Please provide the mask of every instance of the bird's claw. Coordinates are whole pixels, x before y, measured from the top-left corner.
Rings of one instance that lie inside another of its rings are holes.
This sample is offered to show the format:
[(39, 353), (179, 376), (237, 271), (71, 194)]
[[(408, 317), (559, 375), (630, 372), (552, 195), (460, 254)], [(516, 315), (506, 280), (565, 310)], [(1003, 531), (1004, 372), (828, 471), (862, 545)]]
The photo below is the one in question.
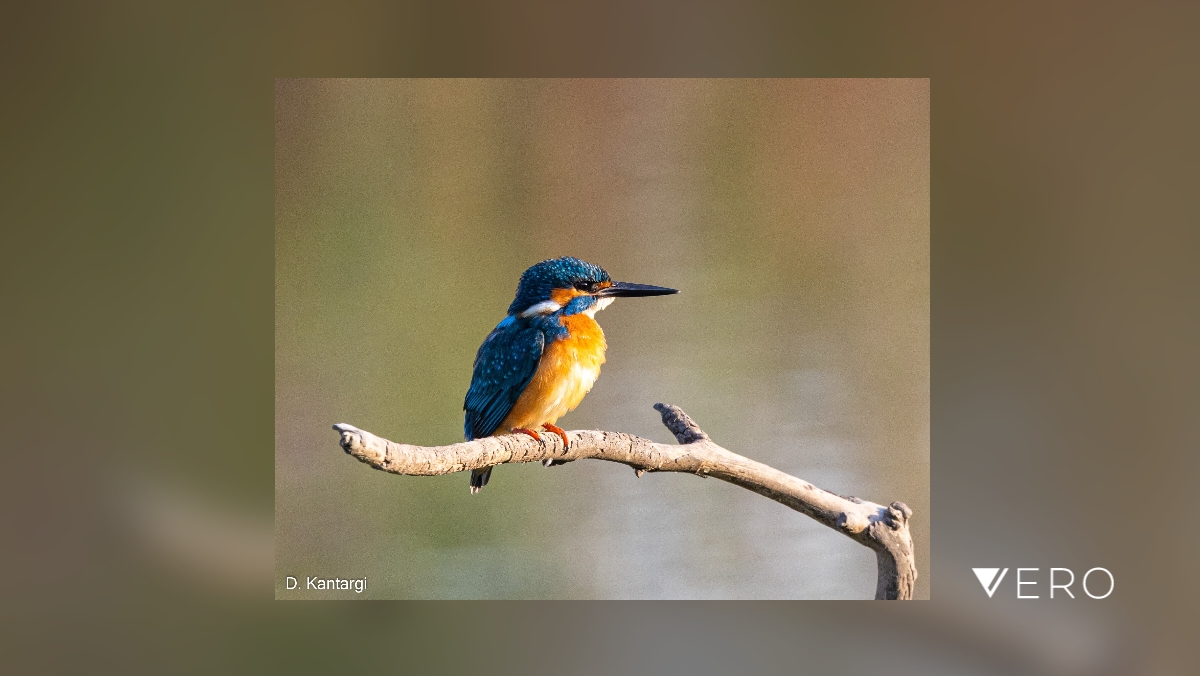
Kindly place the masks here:
[(564, 450), (569, 449), (569, 441), (565, 431), (551, 423), (542, 423), (542, 428), (559, 436), (563, 442)]
[(517, 434), (525, 434), (530, 436), (536, 440), (540, 442), (541, 438), (539, 434), (535, 431), (527, 428), (513, 428), (510, 433)]

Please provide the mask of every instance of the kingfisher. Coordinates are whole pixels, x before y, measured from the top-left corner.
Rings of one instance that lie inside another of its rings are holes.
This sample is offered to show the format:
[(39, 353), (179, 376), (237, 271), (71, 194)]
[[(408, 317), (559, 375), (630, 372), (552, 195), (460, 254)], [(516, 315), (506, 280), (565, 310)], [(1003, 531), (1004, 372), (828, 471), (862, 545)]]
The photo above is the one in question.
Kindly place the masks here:
[[(679, 293), (677, 289), (614, 281), (603, 268), (571, 256), (541, 261), (527, 269), (520, 278), (515, 296), (504, 318), (486, 338), (476, 353), (472, 381), (464, 402), (464, 433), (467, 440), (509, 433), (526, 434), (540, 441), (537, 426), (560, 437), (567, 447), (567, 433), (553, 423), (580, 403), (596, 380), (605, 361), (606, 341), (594, 315), (620, 297), (646, 297)], [(471, 494), (477, 493), (488, 483), (493, 467), (471, 470), (469, 485)]]

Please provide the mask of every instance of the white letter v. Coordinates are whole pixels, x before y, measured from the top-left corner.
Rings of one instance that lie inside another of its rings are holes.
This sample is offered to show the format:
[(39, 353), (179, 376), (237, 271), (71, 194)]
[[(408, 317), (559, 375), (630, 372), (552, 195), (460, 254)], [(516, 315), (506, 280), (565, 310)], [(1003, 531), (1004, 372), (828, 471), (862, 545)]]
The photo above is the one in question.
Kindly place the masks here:
[[(995, 568), (972, 568), (973, 571), (986, 592), (989, 598), (991, 598), (1007, 572), (1008, 568), (1001, 569)], [(998, 577), (996, 577), (998, 571), (1000, 571)]]

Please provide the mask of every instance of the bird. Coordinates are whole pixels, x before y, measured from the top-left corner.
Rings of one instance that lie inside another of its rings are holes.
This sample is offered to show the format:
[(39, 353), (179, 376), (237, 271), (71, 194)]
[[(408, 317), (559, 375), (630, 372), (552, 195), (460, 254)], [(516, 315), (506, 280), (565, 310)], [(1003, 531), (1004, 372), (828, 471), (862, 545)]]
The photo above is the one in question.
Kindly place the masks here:
[[(640, 297), (676, 294), (678, 290), (664, 287), (613, 281), (603, 267), (572, 257), (543, 260), (529, 267), (520, 277), (515, 296), (504, 317), (483, 341), (475, 358), (471, 383), (464, 400), (464, 434), (467, 441), (505, 434), (526, 434), (540, 441), (537, 426), (560, 437), (565, 447), (570, 446), (565, 431), (553, 424), (563, 415), (578, 406), (595, 382), (605, 361), (606, 340), (594, 315), (620, 297)], [(470, 494), (477, 494), (488, 482), (494, 466), (470, 470)]]

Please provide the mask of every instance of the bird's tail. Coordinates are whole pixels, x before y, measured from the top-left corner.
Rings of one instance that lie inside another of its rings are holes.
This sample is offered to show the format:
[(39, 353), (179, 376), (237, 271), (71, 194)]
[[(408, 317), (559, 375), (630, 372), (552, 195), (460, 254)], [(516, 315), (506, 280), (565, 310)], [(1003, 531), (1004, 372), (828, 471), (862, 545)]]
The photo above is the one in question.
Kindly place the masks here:
[(473, 494), (477, 493), (488, 483), (493, 467), (490, 466), (481, 470), (473, 469), (470, 473), (470, 493)]

